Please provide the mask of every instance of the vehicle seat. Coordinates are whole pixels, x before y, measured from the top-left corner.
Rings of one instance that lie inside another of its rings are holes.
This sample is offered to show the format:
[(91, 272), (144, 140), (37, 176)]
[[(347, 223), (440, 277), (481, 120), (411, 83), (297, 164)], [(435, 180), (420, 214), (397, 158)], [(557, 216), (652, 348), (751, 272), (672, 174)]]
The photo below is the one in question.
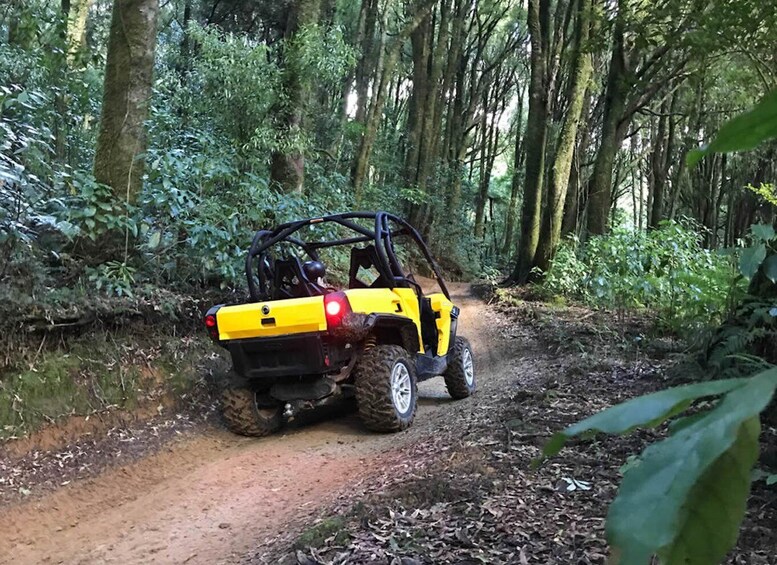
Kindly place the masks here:
[(367, 269), (378, 265), (379, 261), (374, 245), (369, 245), (363, 248), (359, 248), (355, 247), (351, 249), (351, 253), (349, 273), (349, 288), (384, 288), (388, 286), (382, 275), (377, 278), (372, 284), (367, 285), (357, 278), (360, 268)]
[(325, 273), (325, 268), (323, 264), (317, 261), (305, 262), (305, 268), (297, 257), (290, 258), (276, 261), (274, 277), (274, 299), (296, 298), (307, 297), (326, 294), (326, 290), (315, 282), (308, 276), (307, 271), (314, 273), (321, 272)]

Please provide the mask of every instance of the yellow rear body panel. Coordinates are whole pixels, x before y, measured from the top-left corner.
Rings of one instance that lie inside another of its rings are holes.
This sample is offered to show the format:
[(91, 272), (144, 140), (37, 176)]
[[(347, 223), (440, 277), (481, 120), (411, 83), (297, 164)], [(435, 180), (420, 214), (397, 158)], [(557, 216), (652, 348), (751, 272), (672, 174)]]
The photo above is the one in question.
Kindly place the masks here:
[[(216, 312), (220, 340), (230, 340), (263, 337), (272, 337), (296, 334), (328, 331), (323, 296), (289, 299), (222, 307)], [(420, 331), (420, 313), (418, 299), (413, 289), (397, 288), (393, 289), (352, 289), (344, 291), (353, 312), (369, 314), (389, 314), (410, 318), (418, 329), (419, 342), (422, 342)]]
[[(270, 337), (301, 333), (322, 332), (327, 330), (323, 299), (319, 296), (221, 307), (217, 313), (217, 318), (220, 340), (230, 340), (260, 337)], [(266, 314), (262, 311), (265, 306), (268, 310)]]

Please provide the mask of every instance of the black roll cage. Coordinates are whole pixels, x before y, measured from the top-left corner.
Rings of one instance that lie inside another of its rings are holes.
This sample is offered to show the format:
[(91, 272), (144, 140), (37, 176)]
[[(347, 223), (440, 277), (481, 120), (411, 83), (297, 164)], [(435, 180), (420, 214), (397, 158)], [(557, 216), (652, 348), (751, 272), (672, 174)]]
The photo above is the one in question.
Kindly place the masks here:
[[(374, 266), (387, 283), (388, 288), (413, 286), (421, 296), (420, 286), (405, 275), (395, 253), (393, 239), (399, 236), (408, 236), (415, 241), (431, 268), (444, 295), (450, 300), (449, 292), (440, 274), (439, 268), (418, 231), (400, 217), (383, 211), (377, 212), (353, 212), (336, 214), (284, 223), (279, 225), (272, 230), (260, 230), (255, 234), (246, 259), (246, 273), (250, 297), (254, 301), (261, 301), (267, 297), (268, 283), (265, 268), (256, 269), (257, 257), (262, 261), (272, 259), (267, 252), (273, 246), (279, 243), (290, 243), (299, 247), (313, 260), (319, 260), (318, 249), (367, 242), (373, 242), (379, 263)], [(333, 222), (358, 233), (353, 237), (313, 242), (305, 242), (291, 235), (304, 227), (325, 222)], [(358, 219), (374, 219), (375, 227), (371, 230), (351, 221)]]

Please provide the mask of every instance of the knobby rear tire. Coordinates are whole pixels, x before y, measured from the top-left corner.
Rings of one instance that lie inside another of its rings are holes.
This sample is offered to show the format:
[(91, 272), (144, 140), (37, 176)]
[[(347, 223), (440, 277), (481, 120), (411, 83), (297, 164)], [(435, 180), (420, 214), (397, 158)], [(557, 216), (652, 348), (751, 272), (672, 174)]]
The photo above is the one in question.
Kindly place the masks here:
[(282, 406), (260, 408), (257, 404), (257, 392), (247, 387), (238, 385), (228, 385), (221, 391), (221, 406), (223, 419), (230, 430), (236, 434), (253, 437), (261, 437), (269, 435), (279, 430), (282, 425)]
[[(411, 355), (402, 347), (393, 345), (378, 345), (365, 352), (354, 368), (355, 378), (355, 391), (360, 419), (369, 430), (380, 432), (397, 432), (407, 429), (413, 422), (417, 407), (417, 382), (414, 362)], [(398, 407), (392, 392), (392, 373), (398, 364), (404, 364), (410, 381), (409, 386), (410, 395), (408, 408), (403, 412)]]
[(468, 354), (470, 365), (472, 362), (472, 352), (471, 347), (467, 339), (462, 337), (456, 337), (454, 344), (448, 355), (448, 361), (447, 368), (444, 374), (444, 378), (449, 395), (454, 399), (463, 399), (468, 397), (475, 393), (477, 386), (474, 370), (474, 365), (470, 366), (472, 375), (468, 376), (467, 357)]

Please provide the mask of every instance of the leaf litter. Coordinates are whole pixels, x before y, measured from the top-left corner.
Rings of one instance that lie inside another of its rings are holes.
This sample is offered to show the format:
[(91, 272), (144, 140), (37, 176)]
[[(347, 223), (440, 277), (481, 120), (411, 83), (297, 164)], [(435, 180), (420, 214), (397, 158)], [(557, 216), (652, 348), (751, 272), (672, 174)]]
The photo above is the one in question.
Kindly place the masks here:
[[(625, 466), (639, 464), (636, 455), (651, 441), (662, 436), (666, 430), (640, 430), (627, 437), (598, 437), (587, 441), (573, 440), (562, 453), (534, 470), (533, 464), (551, 433), (625, 399), (666, 387), (680, 356), (672, 339), (646, 338), (651, 320), (571, 307), (560, 308), (521, 302), (495, 305), (506, 321), (498, 327), (503, 341), (522, 352), (513, 360), (514, 377), (511, 387), (471, 399), (472, 409), (458, 411), (458, 419), (433, 436), (419, 441), (394, 453), (381, 474), (359, 483), (319, 517), (318, 524), (332, 516), (345, 517), (342, 528), (312, 544), (301, 546), (293, 531), (262, 544), (245, 562), (317, 565), (337, 565), (347, 563), (385, 563), (393, 565), (506, 563), (531, 564), (606, 564), (609, 553), (604, 531), (607, 507), (614, 497)], [(754, 483), (740, 539), (726, 563), (756, 565), (777, 563), (777, 491), (762, 481)], [(771, 446), (777, 444), (777, 430), (765, 425), (762, 441)]]

